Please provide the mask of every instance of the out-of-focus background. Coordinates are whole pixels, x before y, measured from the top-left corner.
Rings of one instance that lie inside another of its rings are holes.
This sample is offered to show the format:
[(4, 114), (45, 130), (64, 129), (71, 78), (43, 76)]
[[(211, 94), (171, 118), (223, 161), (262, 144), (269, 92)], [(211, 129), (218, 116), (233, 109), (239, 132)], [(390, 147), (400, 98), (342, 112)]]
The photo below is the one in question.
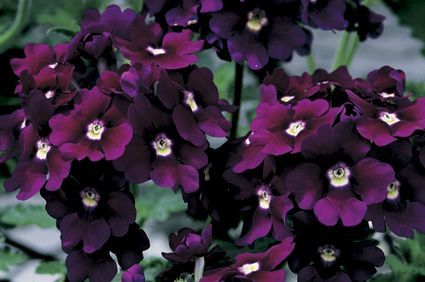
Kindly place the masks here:
[[(87, 8), (105, 9), (108, 4), (117, 4), (121, 7), (140, 10), (142, 0), (0, 0), (0, 114), (8, 113), (14, 110), (19, 102), (18, 98), (13, 95), (17, 80), (10, 68), (9, 62), (11, 58), (24, 56), (22, 49), (27, 42), (55, 44), (69, 40), (78, 29), (78, 23)], [(17, 201), (14, 194), (5, 194), (1, 186), (0, 199), (0, 281), (28, 282), (63, 281), (65, 270), (63, 261), (65, 257), (61, 250), (59, 233), (56, 229), (55, 222), (44, 212), (44, 200), (38, 196), (22, 204)], [(384, 33), (377, 39), (370, 39), (361, 44), (349, 70), (353, 76), (365, 77), (369, 71), (387, 65), (404, 70), (407, 74), (408, 88), (415, 96), (425, 96), (425, 0), (388, 0), (385, 4), (379, 0), (374, 3), (373, 9), (386, 16)], [(161, 252), (169, 250), (167, 237), (169, 233), (174, 232), (185, 226), (200, 227), (202, 223), (193, 221), (184, 214), (185, 206), (179, 195), (167, 190), (155, 187), (148, 183), (139, 188), (142, 196), (137, 200), (138, 218), (151, 239), (151, 247), (146, 253), (145, 267), (148, 282), (165, 263), (160, 259)], [(412, 241), (398, 243), (407, 260), (402, 263), (397, 257), (391, 257), (380, 271), (384, 273), (390, 271), (402, 273), (407, 281), (417, 274), (425, 276), (425, 249), (422, 237)], [(222, 98), (231, 98), (233, 73), (233, 65), (219, 60), (212, 51), (202, 53), (199, 64), (213, 69)], [(329, 71), (341, 33), (314, 31), (313, 52), (317, 65)], [(241, 126), (241, 134), (246, 130), (258, 100), (258, 83), (248, 72), (244, 84)], [(306, 58), (295, 55), (292, 61), (282, 65), (289, 74), (300, 74), (307, 70)], [(13, 161), (0, 166), (0, 187), (13, 168)], [(294, 277), (290, 275), (289, 280), (294, 281)]]

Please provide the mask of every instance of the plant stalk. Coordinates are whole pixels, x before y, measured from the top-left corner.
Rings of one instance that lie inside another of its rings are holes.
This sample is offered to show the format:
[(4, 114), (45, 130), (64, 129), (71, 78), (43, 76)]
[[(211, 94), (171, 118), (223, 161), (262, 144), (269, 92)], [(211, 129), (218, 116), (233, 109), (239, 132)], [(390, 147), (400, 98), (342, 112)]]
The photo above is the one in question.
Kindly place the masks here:
[(199, 282), (203, 276), (204, 269), (205, 265), (205, 258), (203, 257), (197, 257), (195, 261), (195, 270), (194, 275), (195, 273), (195, 282)]

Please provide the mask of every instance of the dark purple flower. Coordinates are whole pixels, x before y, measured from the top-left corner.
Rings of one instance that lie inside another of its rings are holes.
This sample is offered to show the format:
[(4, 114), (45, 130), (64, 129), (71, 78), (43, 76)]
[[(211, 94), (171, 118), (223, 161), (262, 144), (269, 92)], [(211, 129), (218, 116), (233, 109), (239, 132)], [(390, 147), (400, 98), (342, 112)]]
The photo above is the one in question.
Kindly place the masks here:
[(291, 253), (294, 249), (293, 238), (287, 238), (280, 243), (270, 248), (266, 251), (261, 253), (246, 253), (240, 254), (235, 257), (235, 261), (232, 265), (207, 272), (200, 282), (238, 281), (257, 282), (282, 281), (285, 281), (285, 270), (277, 268)]
[(72, 282), (80, 281), (84, 281), (87, 279), (94, 282), (100, 282), (111, 281), (115, 276), (117, 272), (117, 267), (115, 261), (111, 257), (108, 250), (99, 250), (98, 252), (91, 254), (84, 253), (83, 251), (77, 251), (71, 252), (68, 256), (66, 260), (66, 266), (68, 271), (67, 278)]
[(37, 74), (44, 68), (48, 68), (55, 69), (60, 65), (65, 64), (65, 55), (68, 48), (68, 44), (57, 44), (54, 48), (46, 44), (33, 44), (29, 43), (24, 47), (25, 58), (16, 58), (11, 60), (11, 65), (14, 72), (18, 77), (23, 71), (27, 71), (31, 75)]
[(295, 249), (288, 259), (289, 268), (294, 272), (298, 274), (298, 281), (365, 281), (372, 277), (376, 272), (375, 268), (383, 265), (385, 258), (384, 254), (380, 249), (376, 247), (378, 243), (368, 238), (372, 232), (369, 228), (367, 222), (363, 222), (359, 225), (352, 227), (346, 227), (339, 224), (333, 227), (322, 226), (314, 217), (314, 215), (304, 212), (300, 212), (294, 215), (293, 221), (295, 236)]
[(317, 92), (317, 87), (314, 87), (312, 78), (309, 74), (305, 73), (301, 76), (288, 76), (282, 68), (276, 68), (271, 75), (267, 75), (264, 80), (262, 85), (260, 87), (260, 101), (272, 104), (278, 102), (286, 104), (293, 104), (299, 101), (304, 98), (310, 97)]
[(323, 30), (343, 30), (347, 28), (348, 22), (344, 18), (344, 13), (346, 4), (344, 0), (301, 0), (302, 6), (301, 18), (304, 24), (308, 24), (314, 27), (318, 27)]
[(201, 50), (203, 46), (203, 40), (196, 41), (192, 41), (193, 33), (187, 29), (181, 32), (170, 32), (163, 34), (160, 26), (156, 23), (146, 24), (144, 16), (138, 16), (133, 22), (128, 31), (129, 37), (128, 39), (117, 36), (113, 37), (115, 42), (122, 54), (134, 64), (140, 63), (145, 64), (155, 63), (165, 69), (176, 69), (183, 68), (195, 63), (198, 59), (194, 53)]
[(23, 110), (17, 110), (9, 114), (0, 116), (0, 163), (3, 163), (17, 155), (20, 149), (19, 141), (19, 137), (21, 133), (22, 129), (24, 129), (26, 125), (26, 118)]
[(59, 228), (61, 232), (62, 246), (65, 251), (72, 250), (81, 244), (83, 251), (90, 254), (97, 251), (105, 245), (111, 235), (117, 237), (121, 237), (127, 234), (130, 226), (136, 220), (136, 212), (133, 199), (129, 192), (125, 190), (125, 181), (115, 172), (111, 171), (108, 165), (102, 164), (95, 165), (92, 163), (78, 163), (79, 172), (76, 167), (70, 172), (75, 178), (67, 178), (63, 184), (61, 190), (54, 192), (49, 192), (43, 191), (42, 196), (47, 200), (46, 209), (49, 214), (59, 221)]
[(155, 85), (159, 79), (160, 75), (160, 69), (157, 65), (153, 64), (149, 65), (143, 65), (137, 64), (136, 66), (130, 67), (127, 71), (123, 72), (121, 76), (119, 81), (121, 88), (124, 92), (124, 93), (133, 98), (139, 94), (146, 95), (153, 94), (155, 87)]
[(146, 234), (143, 230), (139, 228), (139, 225), (134, 223), (130, 225), (127, 233), (123, 236), (116, 237), (112, 237), (108, 243), (110, 249), (117, 257), (119, 265), (124, 269), (130, 269), (134, 265), (140, 263), (143, 258), (143, 252), (150, 247), (150, 243), (148, 238)]
[(348, 22), (347, 31), (356, 31), (361, 41), (367, 40), (367, 37), (376, 38), (383, 33), (383, 22), (385, 17), (381, 15), (374, 12), (367, 7), (363, 5), (357, 5), (353, 6), (348, 4), (346, 7), (345, 15), (344, 15)]
[(224, 2), (224, 6), (219, 12), (213, 13), (209, 25), (210, 29), (216, 36), (222, 40), (226, 40), (228, 51), (232, 59), (240, 64), (247, 60), (249, 68), (256, 70), (263, 68), (269, 62), (269, 57), (275, 59), (284, 61), (290, 58), (294, 50), (304, 48), (304, 45), (308, 39), (307, 31), (296, 24), (294, 20), (282, 14), (276, 14), (277, 10), (284, 11), (286, 5), (280, 1), (269, 1), (265, 3), (250, 1), (237, 1), (233, 2)]
[(289, 193), (284, 186), (282, 179), (276, 175), (276, 167), (270, 158), (266, 158), (263, 169), (255, 175), (250, 172), (242, 174), (236, 174), (229, 170), (224, 173), (224, 177), (227, 181), (240, 189), (238, 196), (243, 200), (249, 198), (253, 199), (254, 204), (252, 210), (251, 216), (247, 216), (244, 222), (243, 235), (237, 242), (238, 245), (250, 245), (257, 239), (267, 236), (272, 231), (273, 238), (280, 241), (284, 238), (291, 235), (285, 224), (287, 212), (293, 208), (292, 202), (288, 197)]
[(350, 90), (347, 90), (350, 99), (355, 106), (359, 108), (362, 114), (356, 123), (357, 130), (363, 137), (372, 141), (379, 146), (385, 146), (397, 140), (397, 138), (410, 136), (417, 130), (423, 130), (425, 125), (424, 121), (423, 110), (425, 107), (425, 99), (419, 98), (414, 101), (407, 104), (403, 104), (394, 110), (389, 107), (376, 106), (367, 102)]
[(425, 195), (425, 179), (422, 166), (418, 161), (417, 155), (414, 153), (417, 142), (412, 142), (408, 139), (401, 139), (383, 147), (374, 147), (371, 155), (380, 160), (390, 164), (395, 169), (395, 177), (391, 183), (387, 186), (387, 198), (381, 203), (369, 206), (366, 219), (372, 221), (374, 230), (380, 232), (385, 232), (386, 227), (399, 236), (413, 238), (414, 234), (414, 229), (424, 233), (425, 221), (421, 215), (424, 211)]
[(36, 132), (33, 127), (30, 125), (22, 129), (19, 142), (21, 149), (21, 153), (16, 167), (11, 178), (4, 183), (5, 190), (9, 192), (20, 189), (16, 199), (23, 200), (27, 200), (40, 191), (44, 187), (49, 191), (54, 191), (60, 188), (64, 179), (68, 176), (72, 161), (68, 161), (63, 158), (58, 148), (54, 146), (50, 143), (49, 138), (41, 138)]
[(142, 268), (139, 264), (136, 264), (134, 265), (122, 273), (121, 282), (144, 282), (145, 280), (144, 274)]
[(388, 186), (394, 179), (394, 171), (390, 165), (366, 156), (370, 149), (368, 142), (357, 136), (353, 123), (349, 122), (342, 122), (333, 127), (326, 125), (319, 128), (316, 135), (310, 137), (303, 141), (301, 153), (307, 161), (299, 165), (287, 175), (286, 186), (293, 193), (300, 208), (308, 210), (313, 209), (317, 217), (322, 224), (329, 226), (335, 225), (340, 218), (344, 226), (353, 226), (359, 224), (366, 214), (367, 205), (379, 203), (385, 200)]
[(216, 137), (225, 137), (231, 125), (229, 121), (224, 118), (222, 111), (230, 108), (225, 100), (219, 99), (217, 87), (214, 84), (212, 72), (206, 68), (196, 68), (188, 74), (186, 80), (181, 73), (171, 73), (168, 75), (166, 71), (162, 71), (157, 86), (157, 94), (159, 99), (165, 107), (172, 110), (172, 118), (180, 135), (186, 140), (197, 146), (202, 146), (206, 141), (206, 134)]
[(137, 95), (134, 100), (134, 103), (130, 106), (128, 114), (129, 121), (133, 128), (134, 135), (133, 138), (127, 147), (123, 156), (114, 162), (115, 167), (119, 170), (125, 172), (126, 177), (130, 182), (137, 183), (146, 182), (150, 177), (157, 185), (176, 189), (180, 184), (184, 191), (189, 193), (196, 191), (199, 187), (199, 175), (197, 169), (204, 167), (207, 163), (207, 157), (205, 151), (207, 144), (202, 147), (195, 147), (181, 138), (172, 122), (170, 115), (160, 109), (150, 102), (148, 98), (142, 95)]
[(74, 37), (71, 41), (66, 59), (74, 59), (80, 55), (86, 58), (93, 59), (97, 59), (110, 56), (112, 51), (112, 44), (111, 35), (126, 38), (131, 25), (137, 16), (136, 12), (134, 10), (128, 9), (121, 11), (120, 6), (112, 5), (106, 8), (104, 12), (101, 15), (98, 10), (93, 9), (87, 10), (81, 23), (81, 30)]
[(406, 82), (406, 77), (405, 73), (401, 70), (397, 70), (387, 66), (381, 68), (370, 72), (367, 78), (369, 83), (372, 85), (373, 89), (382, 100), (390, 99), (402, 98), (404, 94)]
[(257, 116), (253, 121), (251, 125), (252, 134), (247, 139), (252, 150), (246, 149), (243, 154), (257, 155), (253, 157), (242, 156), (241, 161), (234, 166), (234, 172), (240, 172), (257, 167), (262, 160), (260, 157), (265, 155), (280, 156), (289, 153), (296, 153), (300, 151), (302, 140), (315, 132), (319, 125), (324, 124), (333, 124), (338, 109), (330, 107), (327, 101), (320, 99), (313, 101), (305, 99), (293, 105), (261, 103), (257, 108)]
[(126, 110), (128, 106), (128, 102), (123, 98), (117, 95), (111, 97), (103, 93), (96, 87), (91, 90), (81, 90), (75, 100), (75, 109), (66, 114), (59, 114), (52, 117), (49, 122), (52, 132), (50, 136), (50, 140), (53, 145), (58, 146), (65, 157), (72, 159), (82, 160), (87, 157), (92, 161), (97, 161), (102, 159), (113, 160), (121, 156), (124, 152), (125, 146), (130, 142), (132, 135), (132, 128), (126, 121)]
[(212, 227), (213, 226), (209, 225), (203, 229), (200, 235), (195, 231), (189, 228), (185, 228), (181, 229), (178, 233), (174, 234), (170, 234), (169, 239), (170, 248), (172, 249), (173, 253), (162, 253), (163, 257), (172, 262), (179, 263), (184, 263), (189, 261), (196, 257), (201, 257), (206, 255), (212, 242)]

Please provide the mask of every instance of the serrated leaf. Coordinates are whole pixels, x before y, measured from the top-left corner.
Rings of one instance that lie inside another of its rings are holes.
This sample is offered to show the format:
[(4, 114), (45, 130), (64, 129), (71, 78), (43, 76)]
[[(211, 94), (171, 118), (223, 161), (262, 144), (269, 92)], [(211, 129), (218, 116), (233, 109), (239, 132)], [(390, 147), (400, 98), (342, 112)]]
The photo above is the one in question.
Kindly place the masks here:
[(66, 274), (66, 268), (64, 263), (63, 262), (55, 261), (51, 261), (47, 262), (43, 261), (44, 262), (40, 262), (36, 269), (36, 273), (41, 274), (50, 274), (48, 275), (62, 274), (62, 275)]
[(0, 218), (0, 223), (12, 226), (35, 225), (43, 228), (52, 228), (56, 226), (54, 220), (50, 217), (49, 217), (44, 208), (44, 206), (40, 205), (18, 204), (17, 205), (9, 208), (3, 212)]
[(186, 210), (186, 206), (180, 195), (167, 188), (161, 188), (154, 185), (148, 185), (140, 187), (140, 197), (136, 200), (137, 218), (137, 222), (143, 221), (147, 219), (151, 219), (159, 221), (164, 221), (169, 218), (172, 213), (181, 212)]
[(27, 260), (27, 257), (22, 253), (13, 251), (7, 248), (2, 248), (4, 249), (0, 249), (0, 271), (7, 271), (11, 268), (9, 267), (15, 266), (21, 264)]

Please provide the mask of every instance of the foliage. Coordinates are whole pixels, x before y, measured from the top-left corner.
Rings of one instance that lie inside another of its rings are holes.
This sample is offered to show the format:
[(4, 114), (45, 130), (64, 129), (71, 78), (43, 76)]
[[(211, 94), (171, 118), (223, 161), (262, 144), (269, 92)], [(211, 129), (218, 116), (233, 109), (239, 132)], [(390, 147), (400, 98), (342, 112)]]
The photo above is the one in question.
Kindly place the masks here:
[(14, 226), (35, 225), (42, 228), (51, 228), (55, 227), (55, 222), (52, 218), (48, 216), (42, 205), (17, 204), (16, 206), (10, 207), (3, 212), (0, 217), (0, 223), (6, 225), (10, 226)]

